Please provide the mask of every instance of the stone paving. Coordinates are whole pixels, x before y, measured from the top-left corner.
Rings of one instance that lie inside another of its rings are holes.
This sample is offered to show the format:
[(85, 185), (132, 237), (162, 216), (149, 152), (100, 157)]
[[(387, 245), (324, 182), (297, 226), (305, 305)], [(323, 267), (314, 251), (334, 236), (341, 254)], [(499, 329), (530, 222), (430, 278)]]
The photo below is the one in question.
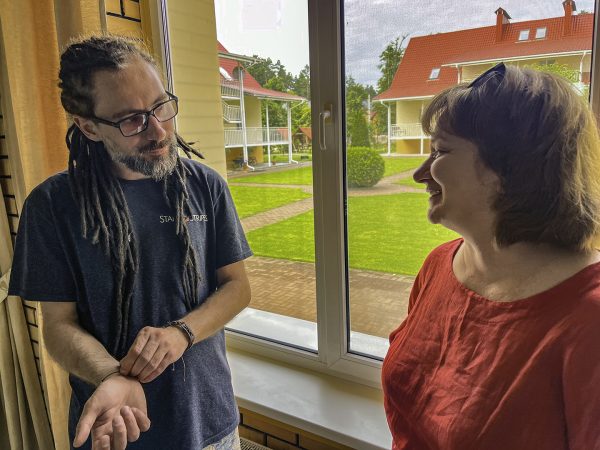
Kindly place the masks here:
[[(310, 321), (316, 321), (316, 289), (314, 264), (308, 263), (253, 256), (246, 261), (252, 290), (252, 300), (250, 306), (254, 308)], [(351, 330), (386, 338), (401, 322), (406, 314), (410, 290), (415, 277), (371, 271), (350, 269), (350, 314)]]
[[(250, 306), (254, 308), (310, 321), (316, 321), (316, 292), (314, 264), (255, 256), (248, 260), (247, 264), (252, 290), (252, 301)], [(351, 330), (387, 338), (390, 332), (398, 326), (405, 316), (410, 290), (415, 277), (366, 270), (350, 269), (350, 312)], [(308, 198), (242, 219), (242, 227), (247, 232), (285, 220), (313, 209), (313, 199)], [(411, 176), (413, 171), (408, 171), (382, 179), (375, 187), (367, 189), (349, 189), (349, 196), (359, 196), (390, 195), (405, 192), (424, 192), (424, 190), (411, 187), (393, 184), (397, 181)], [(252, 183), (252, 187), (300, 188), (305, 192), (312, 194), (312, 186), (291, 185), (257, 184)], [(249, 185), (240, 183), (239, 179), (252, 173), (242, 175), (230, 176), (230, 185)], [(286, 168), (272, 168), (278, 171)]]
[(313, 209), (313, 199), (311, 197), (260, 213), (242, 219), (242, 225), (246, 233), (265, 226), (276, 223), (289, 218), (309, 211)]

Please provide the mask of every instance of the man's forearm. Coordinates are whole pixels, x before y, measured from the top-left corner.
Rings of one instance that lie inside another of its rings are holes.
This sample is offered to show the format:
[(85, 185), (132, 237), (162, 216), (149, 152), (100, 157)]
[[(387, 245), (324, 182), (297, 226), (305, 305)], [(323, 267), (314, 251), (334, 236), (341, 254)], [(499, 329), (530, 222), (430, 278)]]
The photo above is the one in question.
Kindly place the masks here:
[(113, 372), (119, 372), (119, 362), (109, 354), (100, 342), (76, 323), (70, 322), (61, 322), (59, 323), (44, 324), (44, 336), (46, 346), (50, 354), (64, 369), (78, 377), (96, 386), (106, 377)]
[[(194, 335), (193, 343), (197, 343), (213, 335), (220, 330), (236, 315), (250, 303), (250, 285), (245, 270), (245, 266), (243, 260), (217, 269), (218, 290), (214, 293), (200, 306), (185, 316), (181, 318)], [(127, 354), (121, 361), (121, 371), (123, 375), (136, 377), (143, 383), (149, 382), (161, 375), (168, 365), (178, 360), (184, 353), (191, 337), (184, 327), (178, 331), (175, 327), (160, 328), (152, 327), (144, 327), (137, 335)]]
[(195, 343), (203, 340), (212, 335), (221, 329), (242, 310), (249, 305), (250, 297), (250, 288), (246, 280), (234, 279), (222, 284), (217, 291), (212, 294), (201, 306), (191, 312), (181, 319), (191, 328), (195, 336)]

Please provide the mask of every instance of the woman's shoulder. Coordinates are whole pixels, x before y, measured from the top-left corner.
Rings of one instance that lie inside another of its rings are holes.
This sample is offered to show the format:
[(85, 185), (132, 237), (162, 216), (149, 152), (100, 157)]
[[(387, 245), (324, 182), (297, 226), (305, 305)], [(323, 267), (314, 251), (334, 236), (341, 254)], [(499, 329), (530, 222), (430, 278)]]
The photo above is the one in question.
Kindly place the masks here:
[(588, 266), (561, 284), (562, 289), (557, 292), (559, 298), (557, 300), (562, 303), (568, 308), (568, 312), (565, 317), (564, 328), (570, 331), (567, 334), (573, 337), (574, 342), (583, 342), (590, 339), (590, 335), (594, 337), (591, 339), (597, 347), (600, 343), (600, 263), (595, 263)]
[(437, 266), (440, 264), (446, 264), (451, 262), (456, 252), (463, 242), (463, 238), (457, 238), (457, 239), (444, 243), (438, 246), (431, 251), (426, 258), (423, 264), (423, 270), (431, 266)]

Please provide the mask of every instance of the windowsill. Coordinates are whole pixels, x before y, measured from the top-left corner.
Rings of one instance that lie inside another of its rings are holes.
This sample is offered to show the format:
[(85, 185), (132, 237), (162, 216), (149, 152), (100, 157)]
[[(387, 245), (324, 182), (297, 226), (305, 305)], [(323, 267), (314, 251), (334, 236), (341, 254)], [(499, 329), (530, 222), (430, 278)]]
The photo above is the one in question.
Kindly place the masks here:
[(382, 394), (380, 390), (328, 375), (312, 371), (229, 348), (228, 357), (231, 368), (234, 389), (239, 406), (278, 421), (350, 447), (363, 450), (374, 450), (389, 449), (391, 445), (391, 437), (384, 414)]
[[(249, 307), (245, 309), (227, 324), (227, 329), (242, 332), (249, 335), (261, 336), (270, 340), (302, 348), (308, 351), (317, 351), (317, 323), (260, 310)], [(389, 347), (388, 339), (357, 332), (351, 331), (350, 341), (353, 352), (369, 355), (383, 359)]]

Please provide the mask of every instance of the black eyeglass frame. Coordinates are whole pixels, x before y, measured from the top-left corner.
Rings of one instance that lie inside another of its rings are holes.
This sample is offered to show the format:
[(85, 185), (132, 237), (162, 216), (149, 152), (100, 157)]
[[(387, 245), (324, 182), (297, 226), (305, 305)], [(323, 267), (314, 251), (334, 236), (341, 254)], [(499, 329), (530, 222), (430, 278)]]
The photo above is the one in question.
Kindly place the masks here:
[[(103, 124), (118, 128), (121, 133), (124, 137), (132, 137), (145, 131), (148, 127), (150, 115), (154, 116), (158, 122), (165, 122), (174, 118), (178, 113), (178, 97), (170, 92), (165, 91), (170, 98), (160, 103), (148, 111), (135, 113), (116, 122), (111, 121), (94, 116), (89, 118)], [(122, 123), (138, 115), (144, 115), (144, 121), (143, 128), (139, 131), (133, 134), (126, 135), (121, 128)], [(175, 99), (175, 114), (168, 119), (162, 120), (155, 115), (155, 111), (166, 103), (173, 101)]]
[(491, 79), (491, 75), (499, 76), (501, 82), (506, 72), (506, 66), (501, 62), (486, 71), (473, 80), (468, 86), (470, 88), (478, 87), (482, 85), (487, 79)]

